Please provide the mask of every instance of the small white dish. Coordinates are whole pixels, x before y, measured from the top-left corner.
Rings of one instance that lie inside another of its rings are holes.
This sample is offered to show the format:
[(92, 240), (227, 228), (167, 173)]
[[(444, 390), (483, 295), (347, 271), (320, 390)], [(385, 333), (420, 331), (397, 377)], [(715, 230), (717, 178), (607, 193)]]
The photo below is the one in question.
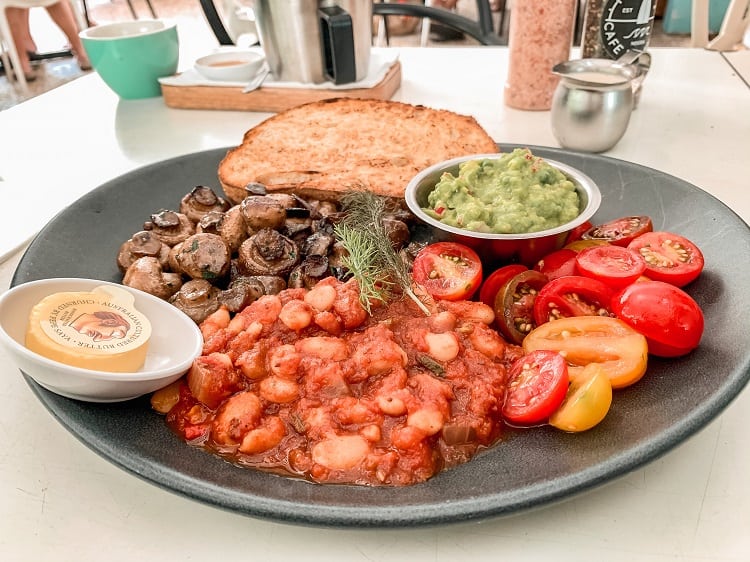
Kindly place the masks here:
[(257, 74), (265, 60), (264, 54), (254, 51), (232, 50), (214, 53), (197, 59), (194, 65), (196, 71), (204, 77), (211, 80), (231, 82), (243, 82), (248, 81)]
[[(113, 283), (90, 279), (68, 278), (54, 278), (29, 282), (15, 286), (0, 296), (0, 341), (20, 370), (48, 390), (69, 398), (91, 402), (115, 402), (129, 400), (157, 390), (175, 381), (188, 371), (194, 359), (201, 354), (203, 341), (200, 329), (189, 317), (167, 302), (144, 292)], [(52, 360), (31, 351), (25, 347), (24, 342), (31, 309), (44, 298), (54, 293), (88, 291), (103, 285), (112, 285), (129, 292), (135, 297), (134, 306), (150, 320), (152, 332), (144, 367), (135, 372), (118, 373), (83, 369)]]

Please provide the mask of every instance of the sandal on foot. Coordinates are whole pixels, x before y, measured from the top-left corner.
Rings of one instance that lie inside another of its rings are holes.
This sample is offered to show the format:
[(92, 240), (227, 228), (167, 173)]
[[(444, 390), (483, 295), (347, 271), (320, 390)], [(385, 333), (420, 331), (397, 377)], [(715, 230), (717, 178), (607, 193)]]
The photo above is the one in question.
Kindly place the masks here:
[(76, 57), (76, 60), (79, 67), (82, 71), (87, 71), (92, 70), (92, 66), (88, 59), (83, 59)]

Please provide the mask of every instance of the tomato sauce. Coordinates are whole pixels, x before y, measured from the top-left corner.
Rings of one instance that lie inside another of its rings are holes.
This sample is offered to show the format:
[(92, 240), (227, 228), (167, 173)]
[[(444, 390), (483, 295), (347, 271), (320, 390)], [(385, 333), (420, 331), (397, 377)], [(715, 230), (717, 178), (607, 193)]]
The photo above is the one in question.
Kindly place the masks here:
[(167, 425), (190, 445), (201, 447), (238, 465), (277, 472), (321, 483), (346, 483), (377, 486), (403, 486), (423, 481), (443, 470), (470, 460), (478, 451), (499, 440), (503, 427), (501, 412), (509, 364), (522, 354), (520, 347), (506, 343), (489, 325), (494, 317), (491, 308), (479, 302), (437, 302), (430, 316), (425, 316), (409, 299), (374, 307), (370, 316), (361, 307), (355, 282), (343, 283), (330, 278), (310, 290), (294, 289), (263, 297), (232, 318), (222, 310), (203, 322), (204, 352), (179, 385), (179, 397), (166, 416)]

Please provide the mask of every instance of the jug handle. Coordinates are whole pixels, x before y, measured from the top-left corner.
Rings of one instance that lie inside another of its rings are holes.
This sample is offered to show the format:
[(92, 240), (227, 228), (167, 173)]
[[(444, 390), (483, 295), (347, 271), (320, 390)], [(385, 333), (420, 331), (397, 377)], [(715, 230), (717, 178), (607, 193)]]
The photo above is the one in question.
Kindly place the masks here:
[(617, 59), (617, 62), (626, 65), (635, 65), (638, 69), (638, 74), (632, 83), (632, 87), (635, 98), (635, 104), (636, 106), (640, 96), (640, 92), (644, 80), (650, 68), (651, 62), (651, 56), (649, 53), (640, 51), (628, 50), (621, 57)]
[(344, 84), (356, 81), (355, 49), (354, 44), (352, 20), (350, 15), (340, 7), (334, 6), (319, 7), (318, 11), (320, 28), (321, 47), (323, 56), (324, 75), (336, 84)]

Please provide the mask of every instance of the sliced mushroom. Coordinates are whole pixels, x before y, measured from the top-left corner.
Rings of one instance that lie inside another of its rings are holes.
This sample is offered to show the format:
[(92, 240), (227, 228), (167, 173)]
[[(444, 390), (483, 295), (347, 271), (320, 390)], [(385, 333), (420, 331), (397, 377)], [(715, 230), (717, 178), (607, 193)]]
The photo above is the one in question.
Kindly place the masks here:
[(325, 256), (328, 254), (331, 247), (336, 240), (333, 234), (324, 230), (318, 230), (306, 238), (301, 246), (302, 255), (307, 256), (314, 255)]
[(277, 201), (286, 209), (294, 208), (299, 207), (301, 199), (293, 194), (276, 192), (268, 194), (268, 197), (275, 199)]
[(197, 223), (195, 232), (200, 233), (204, 232), (214, 234), (218, 234), (218, 228), (225, 214), (225, 211), (212, 210), (203, 215)]
[(241, 273), (247, 275), (286, 275), (299, 263), (300, 255), (297, 245), (291, 240), (275, 230), (266, 228), (253, 235), (242, 244), (238, 253), (238, 263)]
[(175, 273), (164, 272), (158, 258), (146, 256), (138, 259), (126, 270), (123, 280), (124, 285), (144, 291), (157, 297), (166, 300), (178, 291), (182, 285), (182, 279), (180, 275)]
[(257, 182), (250, 182), (245, 186), (245, 190), (248, 196), (253, 195), (267, 195), (267, 189), (265, 185), (261, 183)]
[(248, 196), (240, 203), (240, 207), (247, 226), (251, 232), (256, 232), (265, 228), (276, 229), (280, 228), (285, 224), (287, 217), (286, 212), (286, 208), (277, 198), (270, 196)]
[(170, 210), (162, 210), (150, 216), (151, 220), (144, 223), (144, 230), (150, 231), (157, 236), (166, 244), (171, 247), (183, 241), (195, 232), (194, 225), (186, 215)]
[(309, 217), (295, 218), (297, 217), (288, 217), (280, 231), (284, 233), (287, 237), (291, 238), (300, 243), (309, 235), (311, 234), (313, 222)]
[(180, 251), (182, 247), (182, 243), (178, 243), (170, 249), (168, 257), (168, 266), (166, 269), (173, 272), (181, 274), (180, 265), (177, 259), (177, 255)]
[(223, 305), (231, 312), (238, 312), (262, 296), (273, 294), (277, 294), (287, 287), (285, 279), (279, 276), (240, 276), (232, 281), (227, 289), (221, 292), (219, 296), (219, 302)]
[(208, 186), (199, 185), (195, 187), (187, 194), (181, 200), (179, 209), (181, 213), (185, 215), (192, 221), (196, 223), (207, 213), (211, 211), (226, 211), (231, 206), (226, 200), (220, 197)]
[(204, 321), (207, 317), (218, 309), (220, 305), (219, 299), (220, 289), (214, 286), (206, 280), (202, 279), (192, 279), (183, 284), (179, 291), (170, 298), (169, 302), (181, 310), (186, 314), (195, 322), (199, 324)]
[(153, 232), (144, 230), (136, 233), (129, 239), (121, 245), (118, 253), (117, 260), (118, 267), (123, 274), (137, 258), (148, 256), (156, 257), (165, 268), (168, 264), (169, 246), (162, 242)]
[(349, 255), (345, 247), (340, 241), (336, 241), (332, 246), (328, 256), (328, 261), (330, 270), (337, 278), (342, 279), (347, 275), (348, 271), (343, 262), (343, 258)]
[(383, 222), (387, 235), (393, 248), (397, 251), (404, 247), (410, 241), (410, 230), (406, 223), (397, 219), (384, 218)]
[(331, 274), (329, 267), (328, 258), (324, 255), (313, 254), (305, 257), (302, 262), (290, 272), (289, 277), (288, 286), (294, 288), (304, 288), (311, 289), (317, 282)]
[(203, 279), (214, 282), (224, 277), (229, 271), (231, 254), (228, 246), (219, 235), (207, 233), (199, 233), (191, 236), (179, 244), (179, 247), (174, 249), (172, 257), (176, 265), (174, 269), (194, 279)]
[(335, 213), (339, 210), (335, 202), (329, 201), (317, 200), (313, 200), (310, 204), (311, 209), (313, 216), (326, 217)]
[(213, 211), (205, 215), (199, 222), (196, 227), (196, 233), (201, 232), (205, 232), (219, 235), (228, 246), (232, 254), (236, 253), (242, 243), (247, 239), (249, 235), (245, 221), (240, 208), (238, 205), (232, 207), (225, 212), (221, 212)]

